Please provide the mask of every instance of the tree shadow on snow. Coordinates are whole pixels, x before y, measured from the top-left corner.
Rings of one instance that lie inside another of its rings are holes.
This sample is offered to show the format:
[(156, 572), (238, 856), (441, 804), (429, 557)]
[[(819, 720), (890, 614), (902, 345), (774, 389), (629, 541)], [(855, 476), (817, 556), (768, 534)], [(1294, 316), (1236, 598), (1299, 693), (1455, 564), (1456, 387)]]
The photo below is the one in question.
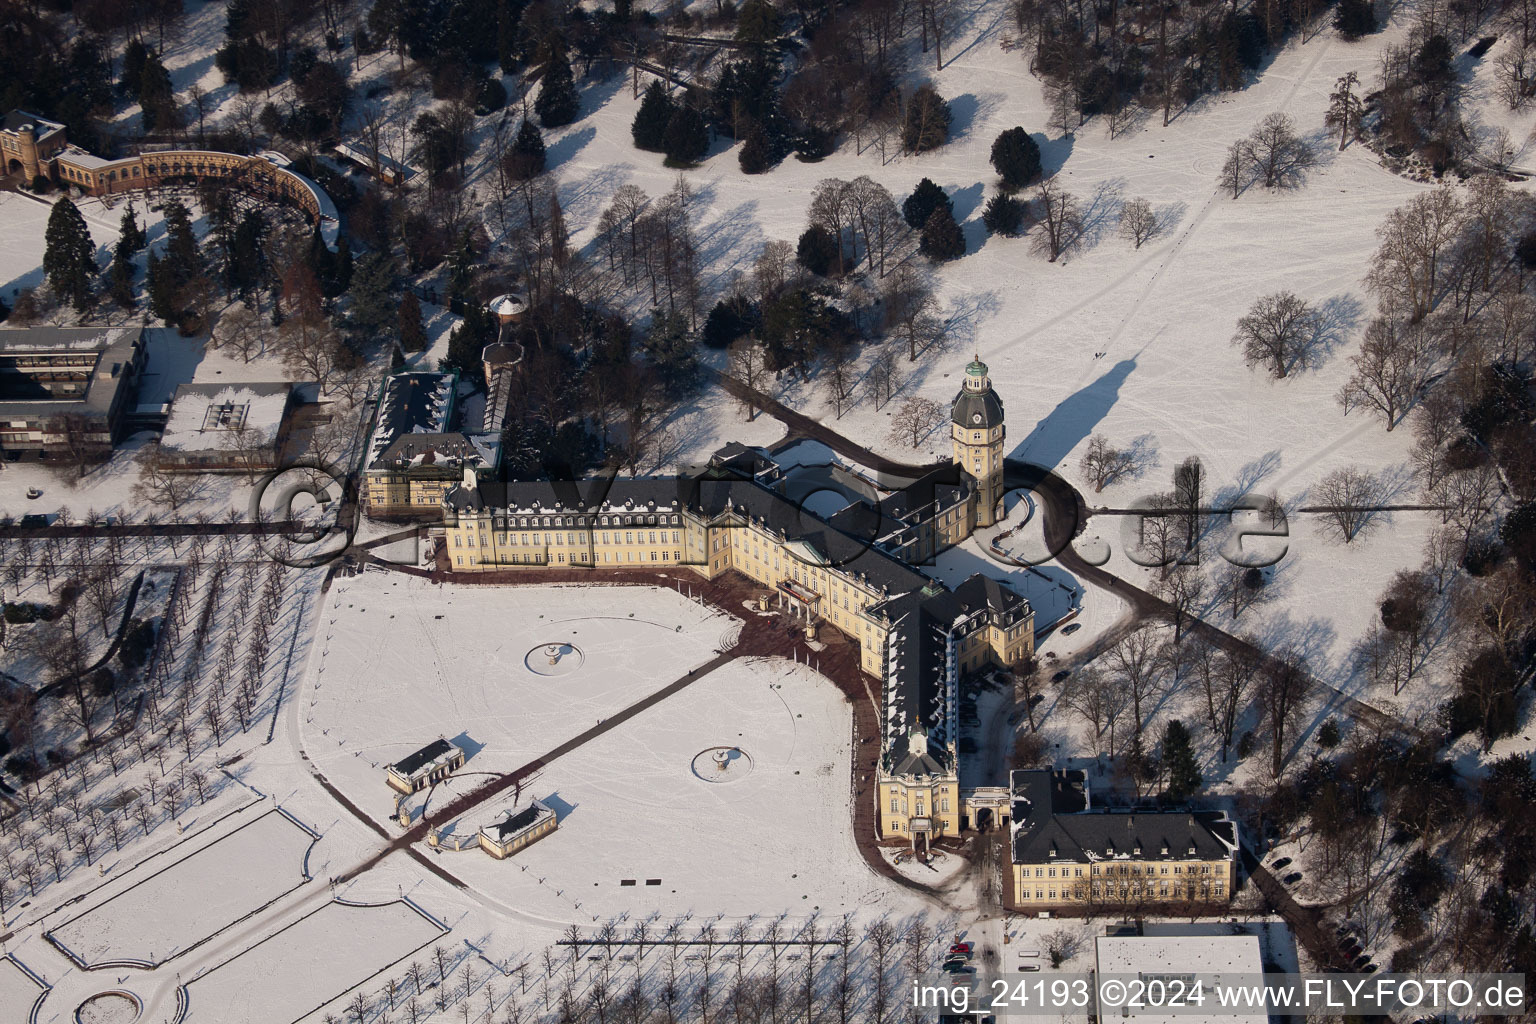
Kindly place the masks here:
[(572, 159), (595, 138), (597, 133), (593, 125), (583, 125), (568, 132), (550, 146), (546, 153), (546, 166), (548, 171), (554, 171)]
[(984, 192), (984, 185), (980, 181), (970, 185), (957, 188), (949, 195), (952, 204), (955, 220), (962, 224), (980, 209)]
[(951, 141), (962, 135), (967, 134), (979, 122), (985, 119), (998, 109), (1005, 97), (1000, 93), (989, 93), (980, 96), (967, 92), (948, 101), (951, 115), (949, 137)]
[(1298, 349), (1294, 369), (1317, 369), (1354, 332), (1364, 318), (1364, 305), (1356, 296), (1347, 293), (1327, 298), (1315, 308), (1316, 316), (1311, 334)]
[(1040, 150), (1042, 171), (1042, 178), (1049, 178), (1061, 170), (1069, 158), (1075, 145), (1075, 136), (1065, 135), (1057, 139), (1051, 139), (1042, 133), (1030, 133)]

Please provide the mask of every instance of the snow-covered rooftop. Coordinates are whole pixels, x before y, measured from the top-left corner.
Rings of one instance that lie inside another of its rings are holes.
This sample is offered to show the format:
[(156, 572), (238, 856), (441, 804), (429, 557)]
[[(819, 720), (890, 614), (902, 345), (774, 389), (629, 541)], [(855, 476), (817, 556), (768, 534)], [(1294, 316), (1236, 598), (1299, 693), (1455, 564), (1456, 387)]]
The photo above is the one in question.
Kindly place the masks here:
[(185, 451), (221, 450), (234, 448), (238, 431), (255, 431), (262, 443), (272, 443), (278, 435), (294, 386), (287, 382), (239, 384), (181, 385), (176, 391), (161, 442), (162, 447)]

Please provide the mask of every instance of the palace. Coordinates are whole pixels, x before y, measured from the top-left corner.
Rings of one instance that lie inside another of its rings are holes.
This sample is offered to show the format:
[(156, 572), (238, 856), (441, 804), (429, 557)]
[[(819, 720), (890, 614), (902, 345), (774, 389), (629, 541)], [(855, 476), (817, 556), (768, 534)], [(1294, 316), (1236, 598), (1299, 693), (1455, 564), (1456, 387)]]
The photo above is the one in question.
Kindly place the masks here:
[(469, 472), (443, 495), (440, 552), (454, 573), (554, 566), (602, 568), (684, 566), (707, 578), (738, 572), (772, 592), (779, 606), (809, 623), (826, 622), (859, 645), (861, 669), (882, 681), (882, 745), (876, 798), (880, 835), (925, 847), (931, 838), (956, 835), (976, 819), (958, 779), (958, 697), (961, 675), (991, 666), (1009, 671), (1027, 664), (1034, 654), (1035, 616), (1027, 600), (1004, 584), (977, 574), (951, 590), (913, 564), (968, 537), (977, 526), (995, 522), (1002, 497), (1003, 407), (980, 360), (971, 363), (951, 411), (954, 460), (877, 502), (857, 501), (826, 518), (810, 511), (786, 494), (784, 471), (766, 453), (733, 443), (718, 451), (706, 467), (675, 477), (523, 483), (490, 483)]

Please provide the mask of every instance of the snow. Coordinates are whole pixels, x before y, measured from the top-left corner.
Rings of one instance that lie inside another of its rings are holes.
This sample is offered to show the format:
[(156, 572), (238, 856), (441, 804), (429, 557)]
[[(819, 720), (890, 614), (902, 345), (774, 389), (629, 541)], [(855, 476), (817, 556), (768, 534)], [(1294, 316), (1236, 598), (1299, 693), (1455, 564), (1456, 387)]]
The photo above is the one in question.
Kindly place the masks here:
[[(43, 282), (42, 262), (45, 245), (45, 229), (52, 210), (52, 199), (35, 197), (18, 192), (0, 191), (0, 296), (9, 306), (14, 304), (16, 293), (25, 288), (39, 288)], [(116, 223), (93, 216), (90, 210), (82, 208), (92, 239), (97, 244), (97, 261), (102, 267), (106, 266), (117, 238)]]
[[(886, 884), (864, 868), (847, 826), (851, 813), (848, 779), (850, 713), (838, 690), (802, 665), (756, 660), (729, 664), (606, 735), (548, 765), (526, 791), (557, 810), (558, 830), (502, 862), (474, 849), (442, 857), (443, 865), (487, 896), (520, 913), (548, 921), (608, 919), (627, 913), (672, 915), (702, 906), (735, 919), (771, 911), (841, 913), (879, 902)], [(717, 745), (737, 746), (751, 758), (751, 771), (733, 781), (712, 783), (695, 776), (691, 765), (698, 752)], [(493, 805), (465, 823), (464, 832), (495, 816)]]
[(217, 450), (233, 450), (235, 426), (222, 428), (205, 426), (210, 407), (229, 405), (242, 410), (237, 426), (258, 432), (268, 443), (277, 436), (289, 398), (287, 386), (280, 392), (261, 391), (233, 383), (222, 387), (210, 395), (182, 392), (179, 400), (174, 403), (161, 438), (161, 446), (186, 451)]
[[(465, 749), (468, 760), (461, 773), (509, 772), (708, 660), (735, 622), (664, 588), (435, 586), (419, 578), (374, 573), (337, 581), (325, 606), (317, 653), (306, 676), (304, 734), (313, 760), (337, 786), (380, 821), (393, 816), (393, 801), (381, 769), (441, 735)], [(542, 647), (552, 642), (568, 642), (581, 650), (581, 667), (559, 676), (557, 686), (527, 668), (525, 658), (543, 658)]]
[(284, 814), (274, 810), (243, 823), (167, 867), (142, 878), (48, 933), (86, 968), (121, 963), (159, 964), (179, 956), (236, 922), (285, 895), (308, 879), (305, 860), (315, 837)]
[(39, 1000), (44, 990), (31, 975), (26, 972), (12, 956), (0, 957), (0, 1014), (6, 1021), (21, 1022), (29, 1020), (33, 1007)]
[(310, 1018), (311, 1013), (442, 935), (447, 930), (404, 900), (373, 906), (331, 902), (192, 981), (187, 987), (190, 1005), (186, 1024), (270, 1024)]

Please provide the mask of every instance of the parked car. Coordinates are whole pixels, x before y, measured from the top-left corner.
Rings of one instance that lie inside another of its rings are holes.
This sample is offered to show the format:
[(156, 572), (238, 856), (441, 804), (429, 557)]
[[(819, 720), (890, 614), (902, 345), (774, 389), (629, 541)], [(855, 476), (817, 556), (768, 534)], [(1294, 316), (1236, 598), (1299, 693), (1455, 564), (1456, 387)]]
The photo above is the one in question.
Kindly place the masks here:
[(29, 487), (26, 493), (27, 499), (35, 499), (39, 498), (43, 495), (43, 491), (36, 487)]
[(1069, 624), (1062, 629), (1062, 633), (1064, 636), (1071, 635), (1080, 629), (1083, 623), (1075, 622), (1070, 624)]
[(1282, 857), (1271, 863), (1271, 870), (1277, 871), (1282, 870), (1291, 865), (1292, 859), (1288, 857)]
[(1298, 883), (1302, 880), (1302, 872), (1291, 872), (1282, 879), (1283, 883), (1289, 886)]
[(1058, 671), (1051, 676), (1051, 683), (1058, 683), (1069, 677), (1071, 674), (1071, 669), (1063, 669)]
[(953, 961), (944, 963), (942, 970), (946, 973), (954, 975), (967, 975), (976, 973), (975, 968), (962, 961)]
[(948, 952), (952, 954), (965, 954), (970, 955), (973, 951), (973, 947), (971, 943), (961, 942), (953, 944), (950, 948)]

